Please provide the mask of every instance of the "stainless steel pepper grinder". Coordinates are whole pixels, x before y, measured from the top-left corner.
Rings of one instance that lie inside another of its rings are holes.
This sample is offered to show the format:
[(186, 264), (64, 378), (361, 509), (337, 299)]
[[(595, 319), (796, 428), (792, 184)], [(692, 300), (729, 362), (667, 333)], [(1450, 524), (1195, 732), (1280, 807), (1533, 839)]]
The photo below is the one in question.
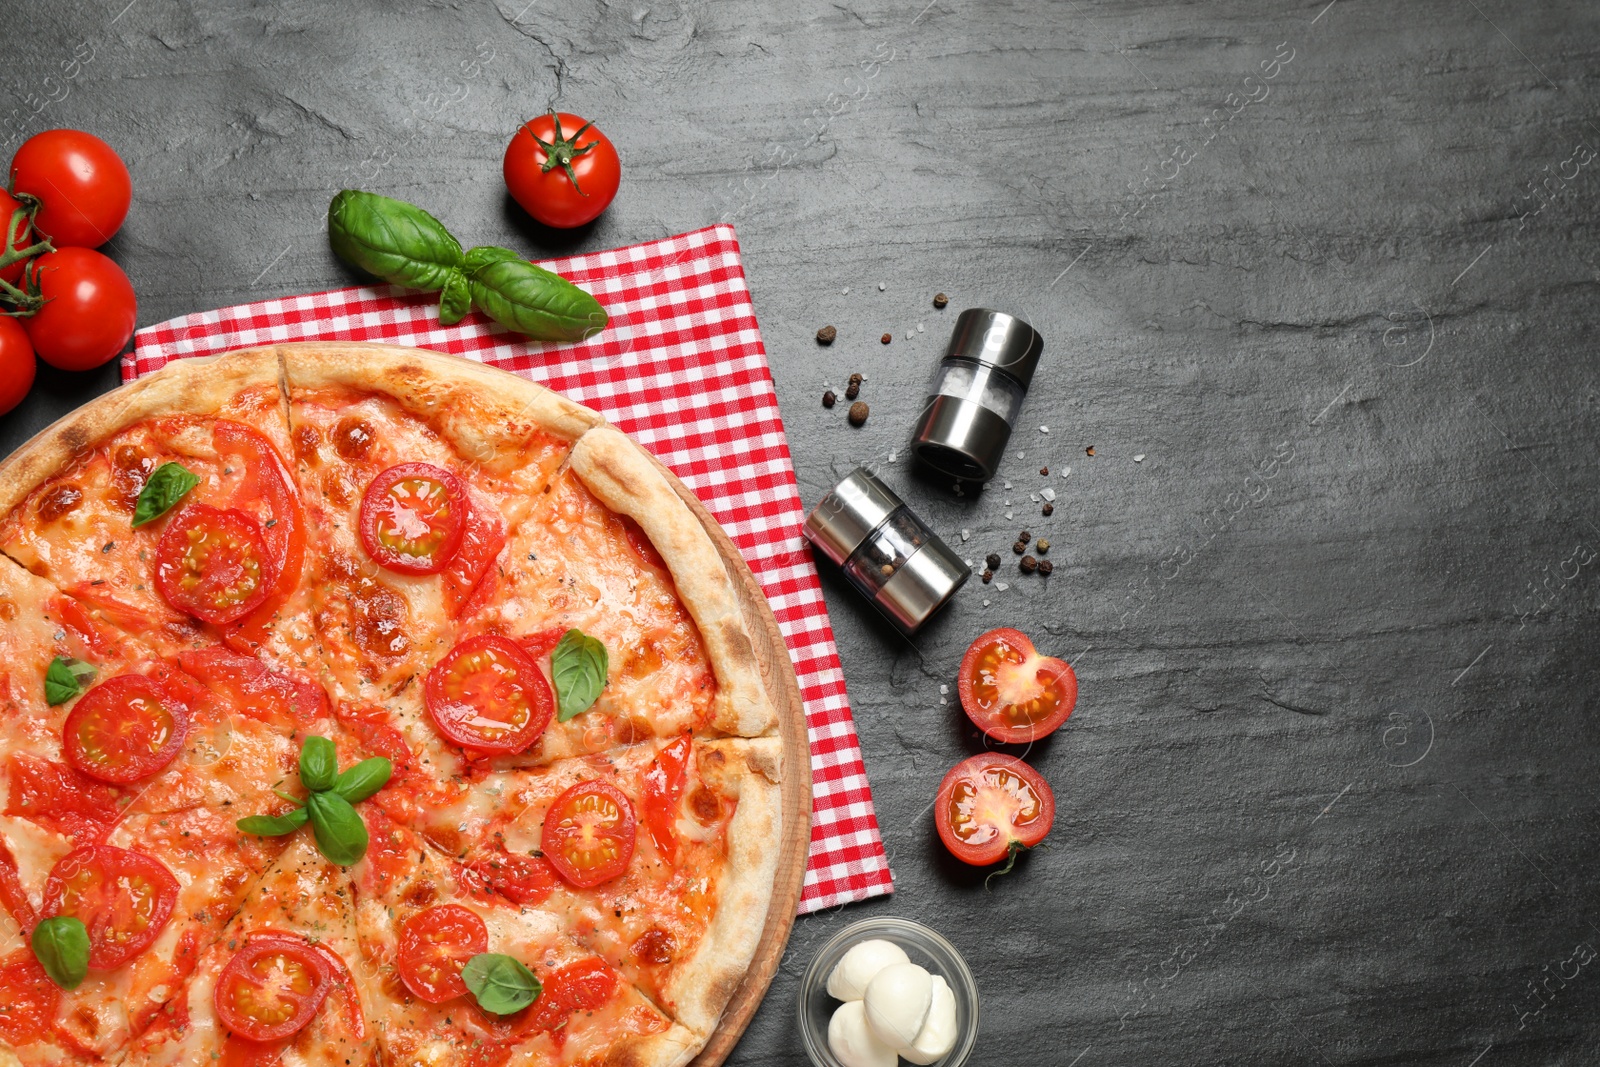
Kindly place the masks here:
[(962, 480), (988, 481), (996, 472), (1042, 352), (1043, 339), (1031, 325), (1011, 315), (985, 308), (970, 308), (960, 314), (945, 353), (932, 378), (925, 404), (914, 428), (911, 447), (917, 456), (934, 469)]

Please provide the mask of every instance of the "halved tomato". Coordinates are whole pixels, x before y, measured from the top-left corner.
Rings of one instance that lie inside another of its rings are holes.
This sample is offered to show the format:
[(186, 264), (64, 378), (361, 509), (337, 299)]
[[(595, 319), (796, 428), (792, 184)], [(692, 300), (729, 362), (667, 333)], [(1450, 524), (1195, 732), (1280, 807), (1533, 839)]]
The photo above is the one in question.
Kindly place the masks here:
[(1000, 628), (985, 633), (972, 643), (961, 662), (958, 688), (961, 704), (969, 718), (988, 736), (1005, 743), (1028, 743), (1054, 732), (1070, 715), (1077, 701), (1077, 682), (1074, 670), (1063, 660), (1039, 655), (1029, 637), (1014, 629)]
[(541, 833), (541, 850), (559, 875), (570, 884), (579, 888), (591, 888), (622, 875), (626, 871), (636, 845), (636, 821), (632, 806), (626, 795), (609, 783), (593, 780), (577, 783), (558, 796), (546, 814)]
[(277, 573), (270, 561), (260, 527), (254, 518), (239, 509), (222, 510), (205, 504), (189, 504), (170, 520), (157, 545), (156, 581), (159, 592), (171, 607), (217, 625), (232, 623), (250, 614), (268, 597)]
[(72, 916), (84, 922), (90, 941), (89, 967), (102, 970), (116, 968), (143, 952), (154, 942), (170, 918), (179, 894), (178, 881), (161, 862), (143, 853), (102, 845), (78, 849), (61, 858), (50, 872), (44, 890), (44, 916)]
[(681, 800), (687, 779), (687, 766), (691, 749), (691, 736), (686, 733), (663, 747), (645, 773), (643, 801), (645, 822), (658, 851), (670, 864), (676, 862), (677, 848), (676, 826)]
[(1018, 850), (1033, 847), (1049, 833), (1054, 817), (1054, 796), (1049, 786), (1034, 768), (1014, 757), (998, 753), (983, 753), (956, 764), (941, 782), (934, 806), (936, 826), (942, 842), (959, 860), (972, 865), (986, 865), (1013, 857)]
[(404, 984), (413, 994), (430, 1003), (439, 1004), (467, 994), (468, 989), (460, 975), (468, 960), (488, 951), (488, 936), (484, 921), (476, 913), (461, 905), (447, 904), (429, 908), (408, 918), (400, 930), (397, 969)]
[(188, 731), (189, 709), (162, 685), (141, 674), (123, 674), (94, 686), (74, 705), (63, 726), (63, 750), (68, 762), (81, 773), (105, 782), (124, 784), (154, 775), (172, 761), (180, 751)]
[(381, 566), (404, 574), (418, 575), (439, 573), (449, 564), (461, 545), (470, 503), (464, 486), (452, 472), (430, 464), (417, 462), (390, 467), (372, 480), (363, 498), (359, 515), (359, 536), (368, 555)]
[(454, 647), (427, 675), (423, 692), (428, 713), (444, 737), (468, 750), (486, 753), (518, 752), (528, 747), (547, 727), (553, 715), (554, 699), (543, 673), (522, 648), (504, 637), (488, 635), (469, 639)]
[(329, 991), (330, 979), (325, 962), (311, 944), (291, 935), (263, 934), (250, 938), (224, 967), (214, 989), (214, 1005), (221, 1023), (234, 1034), (249, 1041), (268, 1042), (294, 1035), (312, 1020)]

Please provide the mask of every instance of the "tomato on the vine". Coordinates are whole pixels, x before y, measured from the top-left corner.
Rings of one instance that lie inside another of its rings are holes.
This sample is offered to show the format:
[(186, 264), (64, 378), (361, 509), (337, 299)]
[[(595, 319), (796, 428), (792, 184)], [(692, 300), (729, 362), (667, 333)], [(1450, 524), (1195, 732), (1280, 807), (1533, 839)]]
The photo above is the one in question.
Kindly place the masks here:
[(36, 374), (36, 363), (33, 349), (25, 329), (14, 317), (0, 316), (0, 416), (10, 411), (25, 397), (32, 385)]
[(1068, 719), (1077, 701), (1077, 680), (1072, 667), (1060, 659), (1039, 655), (1028, 637), (1015, 629), (999, 628), (983, 634), (972, 643), (962, 660), (958, 682), (959, 699), (968, 717), (986, 734), (1002, 743), (1029, 743), (1052, 733)]
[(973, 865), (986, 865), (1013, 858), (1018, 851), (1035, 846), (1049, 833), (1053, 822), (1055, 804), (1052, 789), (1036, 770), (1015, 757), (991, 752), (968, 758), (951, 769), (940, 784), (934, 807), (936, 827), (943, 844), (962, 862)]
[[(30, 226), (23, 204), (0, 187), (0, 224), (9, 224), (11, 228), (11, 245), (14, 250), (21, 250), (29, 246)], [(15, 285), (24, 271), (26, 260), (18, 261), (0, 269), (0, 281)], [(4, 238), (0, 235), (0, 251), (4, 251)]]
[(100, 253), (83, 247), (68, 247), (44, 254), (29, 262), (27, 279), (36, 279), (44, 304), (32, 315), (21, 320), (39, 358), (62, 370), (86, 370), (102, 365), (123, 351), (136, 326), (137, 304), (132, 284), (118, 265)]
[(509, 144), (503, 162), (504, 177), (511, 196), (536, 220), (551, 227), (568, 228), (580, 226), (593, 220), (608, 207), (620, 186), (620, 162), (614, 145), (595, 126), (575, 114), (551, 112), (527, 121), (520, 127)]
[(23, 143), (11, 160), (10, 172), (13, 190), (36, 198), (42, 203), (34, 221), (34, 230), (51, 239), (56, 248), (95, 248), (109, 241), (125, 220), (131, 201), (131, 180), (126, 165), (108, 143), (86, 132), (68, 129), (43, 130)]

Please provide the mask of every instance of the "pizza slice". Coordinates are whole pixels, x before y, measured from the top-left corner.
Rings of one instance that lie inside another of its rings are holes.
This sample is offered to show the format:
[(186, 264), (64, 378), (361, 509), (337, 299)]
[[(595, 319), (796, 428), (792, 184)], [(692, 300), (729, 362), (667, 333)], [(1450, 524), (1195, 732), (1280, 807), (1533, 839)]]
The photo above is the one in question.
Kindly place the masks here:
[(316, 642), (306, 608), (304, 509), (285, 459), (290, 439), (275, 350), (265, 349), (231, 355), (226, 361), (184, 360), (167, 374), (128, 386), (113, 404), (90, 406), (47, 431), (9, 461), (0, 488), (0, 550), (86, 605), (92, 605), (163, 654), (219, 642), (263, 656), (275, 664), (308, 672), (317, 669)]
[[(231, 915), (246, 885), (283, 846), (239, 834), (236, 818), (279, 803), (270, 785), (293, 771), (299, 747), (289, 738), (295, 727), (331, 730), (326, 698), (312, 682), (271, 670), (259, 661), (219, 645), (166, 659), (9, 560), (0, 559), (0, 656), (6, 701), (0, 712), (0, 785), (5, 792), (0, 824), (0, 953), (27, 952), (28, 937), (40, 919), (63, 914), (83, 920), (90, 937), (89, 975), (80, 987), (50, 995), (49, 1028), (31, 1033), (0, 1031), (0, 1039), (14, 1046), (59, 1044), (85, 1054), (107, 1056), (145, 1025), (194, 965), (196, 954)], [(19, 957), (5, 975), (28, 986), (37, 975)]]
[(699, 739), (686, 734), (669, 741), (650, 741), (597, 755), (486, 775), (453, 806), (424, 813), (420, 832), (453, 848), (487, 887), (513, 900), (534, 900), (539, 911), (559, 916), (560, 926), (602, 958), (671, 1018), (702, 1037), (709, 1036), (753, 957), (765, 922), (781, 840), (781, 742), (777, 739)]
[(367, 983), (355, 972), (360, 956), (355, 920), (355, 896), (349, 873), (321, 858), (307, 836), (299, 834), (254, 883), (218, 937), (200, 948), (194, 971), (153, 1021), (127, 1045), (126, 1067), (189, 1064), (255, 1065), (279, 1063), (323, 1067), (359, 1067), (381, 1063), (369, 1015)]
[(500, 563), (508, 530), (517, 524), (576, 441), (599, 417), (537, 385), (463, 360), (403, 349), (318, 344), (283, 346), (298, 480), (307, 506), (312, 540), (313, 617), (336, 698), (344, 701), (385, 702), (412, 685), (452, 646), (457, 623), (484, 575)]
[[(521, 879), (496, 878), (493, 890), (484, 872), (447, 857), (411, 828), (378, 814), (369, 816), (371, 843), (366, 856), (354, 869), (363, 973), (369, 974), (370, 1010), (387, 1062), (395, 1064), (549, 1065), (608, 1063), (668, 1066), (686, 1062), (701, 1043), (698, 1037), (664, 1015), (596, 953), (569, 935), (557, 914), (540, 909), (539, 900), (551, 888), (531, 866)], [(462, 974), (468, 962), (486, 953), (524, 982), (524, 999), (481, 1006)]]

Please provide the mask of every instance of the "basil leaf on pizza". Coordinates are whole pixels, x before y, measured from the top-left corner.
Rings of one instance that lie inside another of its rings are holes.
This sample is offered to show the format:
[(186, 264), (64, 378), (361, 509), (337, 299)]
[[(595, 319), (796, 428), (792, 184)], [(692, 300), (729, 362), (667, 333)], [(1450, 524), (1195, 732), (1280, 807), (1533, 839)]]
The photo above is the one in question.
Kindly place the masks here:
[(156, 469), (150, 476), (138, 495), (131, 524), (135, 529), (162, 516), (190, 491), (200, 484), (201, 479), (178, 462), (167, 462)]
[(45, 692), (47, 704), (54, 706), (66, 702), (79, 694), (97, 676), (97, 668), (89, 663), (68, 657), (58, 656), (52, 660), (47, 669), (45, 679)]
[(90, 941), (85, 924), (78, 918), (67, 916), (56, 916), (39, 921), (30, 939), (33, 953), (52, 981), (61, 988), (69, 990), (77, 988), (86, 978), (90, 953)]
[(327, 859), (341, 866), (350, 866), (360, 861), (368, 848), (369, 836), (365, 824), (352, 805), (341, 796), (331, 791), (313, 792), (307, 799), (306, 806), (317, 848)]
[(574, 628), (566, 631), (552, 652), (551, 671), (558, 704), (557, 722), (565, 722), (590, 709), (598, 698), (606, 683), (609, 667), (608, 653), (602, 642)]
[(334, 781), (332, 790), (353, 804), (366, 799), (389, 783), (389, 776), (394, 773), (394, 765), (382, 756), (373, 756), (349, 768)]
[(521, 962), (508, 955), (493, 953), (481, 953), (471, 958), (461, 972), (461, 977), (481, 1008), (493, 1014), (508, 1015), (521, 1010), (534, 1002), (542, 993), (542, 986), (538, 978)]
[(257, 836), (283, 836), (293, 832), (306, 824), (309, 816), (309, 810), (304, 806), (295, 808), (281, 816), (260, 815), (247, 817), (237, 821), (236, 825), (239, 830)]
[(306, 738), (299, 759), (299, 773), (302, 784), (305, 788), (314, 792), (332, 788), (338, 776), (337, 753), (332, 741), (324, 737), (313, 735)]

